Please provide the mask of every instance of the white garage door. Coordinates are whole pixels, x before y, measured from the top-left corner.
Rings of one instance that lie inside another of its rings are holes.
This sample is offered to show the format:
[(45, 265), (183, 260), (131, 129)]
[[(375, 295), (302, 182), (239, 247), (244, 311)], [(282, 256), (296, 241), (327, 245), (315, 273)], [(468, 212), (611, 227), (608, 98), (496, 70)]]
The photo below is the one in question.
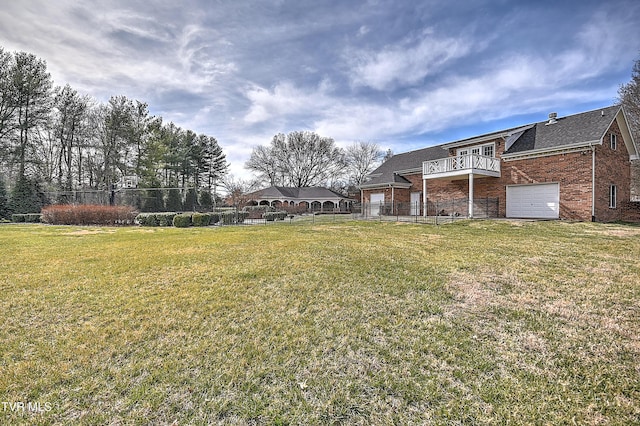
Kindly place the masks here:
[(370, 197), (370, 215), (373, 216), (378, 216), (380, 213), (380, 208), (382, 204), (384, 201), (384, 193), (372, 193)]
[(523, 185), (507, 186), (506, 191), (506, 216), (513, 218), (542, 218), (555, 219), (559, 218), (559, 183), (551, 183), (549, 184), (541, 184)]

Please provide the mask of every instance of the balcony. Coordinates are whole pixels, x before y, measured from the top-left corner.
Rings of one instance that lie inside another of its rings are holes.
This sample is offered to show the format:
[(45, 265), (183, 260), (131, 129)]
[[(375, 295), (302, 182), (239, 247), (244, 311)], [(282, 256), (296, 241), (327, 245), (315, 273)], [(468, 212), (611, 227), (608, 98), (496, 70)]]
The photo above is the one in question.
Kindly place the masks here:
[(500, 159), (498, 158), (476, 154), (467, 154), (458, 156), (445, 158), (423, 162), (423, 179), (454, 178), (464, 178), (471, 174), (480, 177), (484, 176), (497, 177), (501, 177)]

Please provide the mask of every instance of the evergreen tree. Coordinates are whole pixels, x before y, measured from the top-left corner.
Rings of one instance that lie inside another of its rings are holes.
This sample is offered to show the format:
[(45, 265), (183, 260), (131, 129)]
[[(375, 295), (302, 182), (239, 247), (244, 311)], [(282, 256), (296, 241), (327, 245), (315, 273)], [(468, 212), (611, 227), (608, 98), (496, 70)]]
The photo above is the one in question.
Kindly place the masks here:
[(210, 191), (208, 189), (204, 189), (200, 192), (199, 203), (201, 208), (206, 211), (211, 211), (213, 207), (213, 198)]
[(197, 197), (197, 193), (195, 189), (196, 188), (189, 188), (187, 191), (184, 204), (184, 209), (187, 210), (196, 211), (196, 210), (198, 206)]
[[(162, 190), (158, 189), (150, 189), (145, 191), (144, 199), (142, 205), (142, 211), (149, 212), (159, 212), (164, 211), (165, 208)], [(151, 188), (158, 188), (160, 183), (156, 180), (151, 182)]]
[(178, 212), (183, 211), (182, 198), (179, 190), (175, 188), (169, 189), (169, 191), (166, 203), (166, 210), (172, 212)]
[(11, 196), (9, 208), (13, 214), (39, 213), (44, 205), (47, 204), (46, 198), (37, 181), (33, 181), (23, 176), (24, 177), (19, 177), (13, 190)]

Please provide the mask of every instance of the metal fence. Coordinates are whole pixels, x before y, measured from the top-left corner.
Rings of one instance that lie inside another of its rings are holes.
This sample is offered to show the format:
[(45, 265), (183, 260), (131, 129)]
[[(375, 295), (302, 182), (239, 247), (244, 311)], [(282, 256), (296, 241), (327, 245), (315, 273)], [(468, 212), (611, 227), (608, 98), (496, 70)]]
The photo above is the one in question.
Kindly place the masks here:
[[(358, 215), (363, 219), (411, 222), (422, 223), (441, 223), (445, 221), (450, 221), (469, 218), (469, 199), (465, 198), (437, 200), (428, 199), (426, 203), (416, 202), (411, 203), (405, 202), (393, 202), (367, 203), (355, 205), (353, 213)], [(473, 205), (473, 218), (499, 218), (499, 198), (474, 198)]]

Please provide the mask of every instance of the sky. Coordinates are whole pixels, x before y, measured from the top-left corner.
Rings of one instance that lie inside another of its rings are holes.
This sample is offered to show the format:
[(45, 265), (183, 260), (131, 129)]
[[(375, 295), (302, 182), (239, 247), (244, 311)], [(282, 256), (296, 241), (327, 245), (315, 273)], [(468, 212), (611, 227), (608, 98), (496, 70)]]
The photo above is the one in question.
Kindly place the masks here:
[(255, 146), (268, 145), (275, 134), (307, 129), (333, 139), (343, 148), (357, 141), (370, 141), (399, 153), (544, 120), (551, 111), (563, 116), (615, 104), (619, 86), (630, 81), (633, 62), (640, 58), (640, 2), (636, 0), (581, 1), (437, 0), (114, 0), (92, 1), (70, 0), (0, 0), (0, 44), (6, 51), (25, 51), (45, 60), (55, 85), (67, 85), (104, 103), (117, 94), (148, 103), (151, 113), (186, 129), (216, 137), (227, 157), (233, 176), (248, 180), (252, 175), (243, 167)]

